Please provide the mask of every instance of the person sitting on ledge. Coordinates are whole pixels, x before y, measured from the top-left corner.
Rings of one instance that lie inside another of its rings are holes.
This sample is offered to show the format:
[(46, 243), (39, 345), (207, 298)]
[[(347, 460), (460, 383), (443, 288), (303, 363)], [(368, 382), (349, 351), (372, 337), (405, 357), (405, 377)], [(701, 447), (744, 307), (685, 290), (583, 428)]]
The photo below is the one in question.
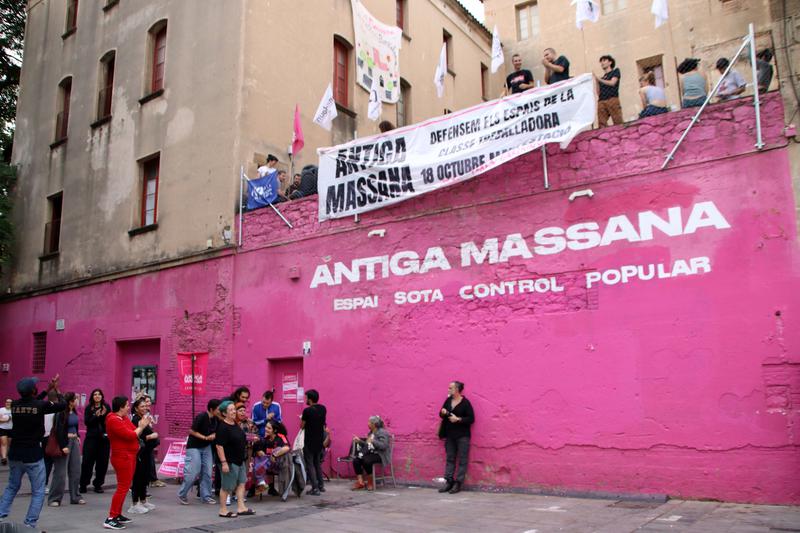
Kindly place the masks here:
[(357, 480), (351, 490), (374, 490), (373, 465), (378, 464), (388, 464), (390, 460), (389, 454), (390, 436), (384, 425), (383, 421), (378, 415), (370, 417), (368, 421), (369, 433), (364, 439), (354, 435), (352, 443), (353, 468), (357, 476)]
[[(723, 79), (719, 87), (717, 94), (719, 101), (725, 101), (733, 99), (736, 96), (745, 92), (746, 86), (746, 82), (742, 76), (738, 71), (731, 69)], [(728, 59), (724, 58), (720, 58), (716, 63), (716, 67), (720, 74), (724, 74), (730, 63)]]
[(317, 193), (317, 187), (318, 167), (315, 165), (306, 165), (301, 172), (301, 182), (298, 190), (297, 190), (290, 195), (292, 200), (309, 196), (316, 195)]
[(253, 468), (255, 485), (255, 494), (260, 494), (266, 490), (271, 497), (280, 495), (275, 489), (272, 481), (279, 472), (279, 458), (292, 451), (288, 441), (286, 428), (278, 421), (271, 419), (265, 423), (265, 435), (253, 444), (254, 464)]
[(687, 58), (678, 65), (677, 70), (681, 75), (680, 79), (682, 88), (682, 103), (684, 108), (694, 107), (698, 107), (702, 106), (706, 99), (708, 92), (708, 83), (705, 75), (699, 71), (699, 66), (700, 60), (695, 58)]
[(639, 118), (661, 114), (668, 112), (665, 92), (663, 88), (655, 85), (655, 77), (652, 71), (640, 76), (639, 81), (640, 85), (639, 94), (643, 108), (639, 115)]

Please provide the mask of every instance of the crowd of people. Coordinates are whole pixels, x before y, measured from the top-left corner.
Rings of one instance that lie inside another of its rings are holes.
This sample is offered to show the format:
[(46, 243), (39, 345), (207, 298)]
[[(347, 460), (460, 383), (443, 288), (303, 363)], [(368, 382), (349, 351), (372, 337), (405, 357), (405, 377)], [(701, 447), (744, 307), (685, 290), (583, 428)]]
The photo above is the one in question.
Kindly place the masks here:
[(286, 170), (278, 168), (279, 160), (275, 155), (269, 154), (264, 165), (259, 166), (257, 170), (259, 179), (277, 171), (278, 186), (278, 191), (277, 198), (274, 203), (281, 203), (299, 199), (317, 194), (317, 175), (318, 167), (315, 165), (308, 165), (304, 166), (300, 173), (295, 173), (290, 181)]
[[(597, 120), (600, 127), (619, 124), (624, 122), (619, 92), (622, 75), (613, 56), (604, 55), (599, 58), (601, 74), (594, 74), (598, 101)], [(707, 76), (700, 68), (702, 60), (688, 57), (677, 66), (680, 84), (681, 107), (685, 108), (702, 106), (711, 90)], [(658, 85), (654, 72), (649, 69), (639, 77), (640, 118), (669, 112), (669, 107), (664, 87)], [(730, 64), (728, 58), (719, 58), (714, 66), (723, 77), (716, 95), (717, 101), (726, 101), (743, 94), (747, 85), (744, 77), (733, 67), (725, 74)], [(542, 63), (545, 72), (544, 84), (553, 84), (570, 78), (570, 63), (567, 57), (560, 55), (552, 48), (546, 48), (543, 53)], [(523, 68), (521, 55), (515, 53), (512, 57), (513, 72), (506, 77), (503, 95), (520, 93), (536, 86), (536, 82), (530, 70)], [(766, 92), (771, 84), (774, 70), (771, 64), (773, 56), (771, 49), (764, 49), (757, 53), (757, 83), (759, 92)]]
[[(3, 464), (9, 464), (9, 480), (0, 500), (0, 520), (7, 517), (24, 475), (29, 478), (32, 494), (24, 525), (35, 528), (46, 499), (50, 507), (60, 507), (68, 492), (70, 504), (85, 505), (84, 497), (90, 484), (95, 493), (103, 493), (109, 461), (115, 472), (117, 485), (103, 526), (108, 529), (125, 529), (132, 516), (155, 511), (148, 488), (165, 485), (156, 478), (156, 450), (160, 441), (149, 395), (141, 393), (132, 398), (117, 396), (108, 404), (101, 389), (93, 389), (83, 412), (85, 435), (81, 444), (77, 393), (60, 391), (58, 374), (40, 394), (37, 378), (24, 378), (17, 383), (18, 400), (7, 400), (0, 413)], [(229, 397), (208, 400), (205, 411), (195, 417), (187, 435), (183, 479), (176, 496), (181, 505), (189, 505), (192, 491), (203, 504), (218, 505), (219, 517), (232, 518), (256, 514), (246, 503), (248, 498), (265, 494), (286, 500), (290, 490), (317, 497), (326, 490), (322, 466), (332, 435), (327, 423), (327, 409), (319, 401), (319, 393), (313, 389), (305, 391), (306, 406), (300, 417), (300, 430), (293, 443), (283, 422), (281, 408), (270, 389), (249, 410), (250, 390), (240, 386)], [(467, 471), (471, 426), (476, 418), (470, 402), (462, 395), (464, 384), (456, 381), (449, 384), (448, 396), (439, 413), (441, 420), (439, 435), (444, 441), (446, 454), (445, 483), (440, 492), (459, 493)], [(391, 463), (391, 437), (380, 416), (369, 417), (367, 436), (353, 436), (349, 455), (356, 478), (352, 490), (374, 489), (373, 466)], [(124, 502), (130, 493), (131, 505), (123, 512)]]

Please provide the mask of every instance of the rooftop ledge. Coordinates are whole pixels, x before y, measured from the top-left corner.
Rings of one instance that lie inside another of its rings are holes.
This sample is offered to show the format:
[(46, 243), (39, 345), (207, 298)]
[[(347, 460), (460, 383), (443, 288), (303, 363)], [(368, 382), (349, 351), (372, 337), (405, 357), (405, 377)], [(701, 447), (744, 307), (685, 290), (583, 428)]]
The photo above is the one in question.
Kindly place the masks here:
[[(550, 190), (544, 190), (541, 150), (535, 150), (463, 183), (423, 195), (396, 205), (362, 214), (356, 223), (354, 217), (318, 222), (318, 196), (275, 205), (293, 225), (292, 230), (268, 207), (248, 212), (243, 215), (243, 250), (249, 250), (368, 227), (511, 198), (575, 188), (606, 180), (657, 172), (698, 109), (692, 108), (645, 118), (620, 125), (580, 133), (564, 151), (555, 144), (546, 145)], [(699, 122), (691, 130), (667, 169), (716, 160), (756, 151), (755, 113), (752, 96), (707, 106)], [(783, 135), (784, 123), (783, 103), (779, 91), (774, 91), (761, 96), (761, 118), (764, 147), (762, 151), (786, 146), (788, 141)]]

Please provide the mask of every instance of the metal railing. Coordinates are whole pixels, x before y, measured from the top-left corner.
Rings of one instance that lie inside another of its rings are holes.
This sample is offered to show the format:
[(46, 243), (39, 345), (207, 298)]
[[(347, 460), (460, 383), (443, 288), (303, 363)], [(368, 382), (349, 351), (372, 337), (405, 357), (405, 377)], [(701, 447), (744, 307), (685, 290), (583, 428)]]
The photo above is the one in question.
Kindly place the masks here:
[(675, 154), (693, 126), (699, 121), (701, 115), (711, 100), (717, 93), (723, 82), (745, 49), (749, 46), (753, 74), (755, 119), (756, 125), (756, 140), (755, 147), (760, 151), (764, 145), (762, 138), (762, 134), (760, 116), (760, 99), (757, 74), (754, 25), (751, 22), (747, 36), (744, 37), (741, 45), (722, 75), (715, 85), (712, 91), (707, 95), (705, 100), (671, 151), (666, 157), (661, 167), (662, 171), (672, 161)]

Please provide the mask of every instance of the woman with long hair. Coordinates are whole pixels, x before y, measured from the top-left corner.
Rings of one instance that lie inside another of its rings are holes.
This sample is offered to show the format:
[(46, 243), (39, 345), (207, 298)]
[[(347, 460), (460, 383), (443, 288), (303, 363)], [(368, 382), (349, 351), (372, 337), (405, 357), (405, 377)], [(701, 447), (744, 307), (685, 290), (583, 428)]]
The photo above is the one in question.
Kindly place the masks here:
[(84, 412), (84, 420), (86, 431), (83, 447), (83, 456), (80, 480), (80, 492), (85, 494), (92, 477), (93, 469), (95, 475), (93, 483), (94, 492), (102, 493), (109, 462), (110, 446), (105, 426), (106, 418), (111, 409), (104, 399), (103, 391), (98, 388), (92, 391), (87, 405)]
[(639, 94), (642, 105), (642, 110), (639, 115), (640, 118), (666, 113), (668, 112), (665, 92), (663, 88), (656, 86), (654, 73), (652, 71), (640, 76), (639, 81), (640, 85)]
[(132, 505), (127, 511), (131, 514), (144, 514), (156, 508), (152, 503), (147, 502), (147, 488), (151, 478), (151, 467), (154, 460), (154, 449), (159, 444), (158, 433), (152, 428), (152, 417), (149, 415), (147, 397), (143, 396), (133, 402), (133, 415), (131, 421), (135, 427), (144, 419), (147, 423), (138, 437), (142, 444), (138, 450), (132, 483)]
[(274, 420), (268, 420), (265, 426), (265, 436), (257, 441), (253, 446), (254, 462), (254, 476), (256, 484), (255, 491), (257, 495), (267, 490), (270, 495), (278, 495), (273, 486), (274, 477), (278, 472), (278, 458), (291, 451), (287, 436), (287, 430), (283, 424)]
[(53, 458), (53, 470), (48, 500), (50, 506), (55, 507), (60, 506), (65, 490), (65, 485), (68, 477), (69, 483), (70, 503), (82, 505), (86, 503), (81, 497), (79, 491), (79, 485), (81, 470), (80, 443), (78, 430), (79, 426), (79, 417), (76, 411), (77, 397), (74, 392), (67, 392), (63, 398), (67, 405), (65, 410), (55, 415), (52, 429), (62, 451), (63, 456)]
[(148, 414), (140, 420), (138, 426), (134, 426), (128, 416), (130, 412), (130, 403), (125, 396), (117, 396), (112, 401), (111, 412), (106, 419), (106, 426), (111, 449), (110, 461), (117, 475), (117, 488), (112, 498), (108, 516), (104, 523), (104, 527), (108, 529), (125, 529), (125, 524), (132, 520), (122, 514), (122, 507), (126, 496), (131, 487), (134, 472), (140, 447), (139, 442), (140, 435), (149, 424), (150, 418)]

